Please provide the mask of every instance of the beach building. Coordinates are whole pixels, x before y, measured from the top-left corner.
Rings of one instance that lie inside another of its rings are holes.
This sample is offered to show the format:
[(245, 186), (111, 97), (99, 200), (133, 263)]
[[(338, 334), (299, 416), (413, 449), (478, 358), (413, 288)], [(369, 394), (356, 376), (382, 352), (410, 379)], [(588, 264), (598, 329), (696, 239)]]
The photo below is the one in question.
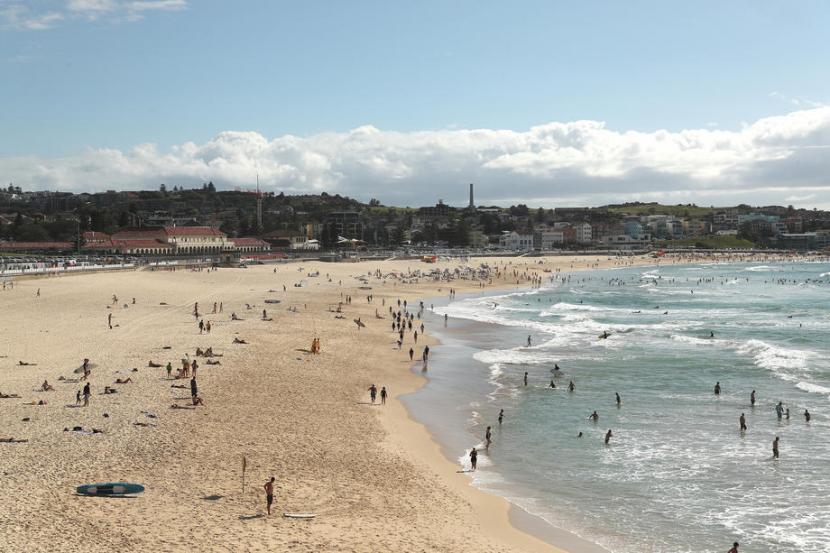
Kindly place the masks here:
[(174, 253), (179, 254), (215, 254), (220, 253), (231, 247), (226, 235), (222, 232), (215, 228), (206, 226), (186, 227), (168, 227), (163, 230), (166, 238), (166, 242), (174, 248)]
[(499, 244), (501, 248), (518, 251), (532, 250), (534, 247), (534, 238), (533, 234), (520, 234), (514, 231), (509, 232), (505, 231), (499, 239)]
[(270, 244), (258, 238), (250, 237), (241, 237), (237, 238), (231, 238), (230, 242), (233, 246), (234, 250), (240, 253), (246, 253), (267, 252), (271, 250)]

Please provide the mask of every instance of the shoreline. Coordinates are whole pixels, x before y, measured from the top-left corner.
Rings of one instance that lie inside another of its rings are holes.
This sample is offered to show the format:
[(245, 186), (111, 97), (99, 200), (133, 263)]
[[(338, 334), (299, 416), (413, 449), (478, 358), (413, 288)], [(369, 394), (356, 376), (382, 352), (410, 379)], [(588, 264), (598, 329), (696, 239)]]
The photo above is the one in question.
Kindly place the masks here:
[[(79, 278), (27, 279), (0, 296), (6, 315), (1, 323), (0, 392), (20, 394), (21, 399), (0, 401), (4, 435), (30, 439), (30, 444), (1, 445), (0, 471), (7, 475), (7, 485), (0, 489), (0, 522), (12, 530), (0, 540), (13, 550), (50, 542), (55, 551), (81, 552), (149, 550), (182, 551), (198, 546), (255, 552), (300, 546), (302, 551), (343, 549), (369, 553), (381, 547), (392, 550), (583, 552), (559, 537), (545, 535), (506, 499), (476, 487), (444, 453), (429, 429), (411, 416), (400, 396), (421, 389), (428, 380), (412, 372), (408, 356), (396, 347), (387, 316), (379, 322), (373, 314), (382, 302), (437, 297), (453, 287), (461, 294), (488, 295), (530, 289), (528, 279), (509, 276), (507, 269), (523, 267), (526, 276), (545, 267), (563, 272), (634, 265), (632, 258), (560, 257), (549, 259), (471, 259), (463, 265), (503, 263), (504, 274), (482, 288), (473, 280), (403, 282), (407, 270), (453, 269), (463, 263), (448, 259), (431, 266), (404, 260), (331, 265), (319, 262), (210, 271), (92, 273)], [(166, 363), (206, 345), (225, 353), (221, 366), (200, 368), (199, 383), (207, 406), (192, 410), (170, 410), (170, 403), (183, 400), (158, 369), (147, 369), (147, 359)], [(123, 479), (148, 485), (139, 501), (85, 501), (64, 493), (71, 485)], [(91, 409), (70, 409), (76, 387), (60, 381), (85, 357), (92, 357), (94, 394)], [(279, 475), (278, 500), (280, 510), (319, 513), (313, 524), (264, 516), (260, 480), (271, 474)], [(191, 312), (195, 300), (208, 312), (210, 303), (224, 300), (225, 314), (204, 316), (215, 321), (212, 335), (199, 334)], [(389, 387), (391, 401), (385, 407), (366, 408), (366, 387), (372, 382)], [(99, 393), (117, 377), (132, 375), (135, 381), (111, 397)], [(105, 433), (92, 437), (60, 432), (75, 425), (100, 427)], [(389, 280), (370, 277), (371, 293), (359, 281), (375, 269), (399, 275)], [(242, 454), (247, 458), (250, 485), (240, 494), (239, 475)], [(32, 390), (46, 378), (58, 388), (52, 395)], [(355, 303), (343, 303), (343, 321), (332, 311), (346, 294), (354, 294)], [(313, 335), (323, 339), (321, 356), (306, 351)], [(137, 295), (137, 305), (106, 307), (115, 292), (124, 304)], [(127, 517), (133, 522), (117, 535), (106, 530)], [(147, 428), (132, 425), (146, 420), (145, 411), (159, 415)], [(31, 406), (23, 401), (48, 397), (49, 405)], [(419, 347), (436, 339), (428, 326)], [(637, 265), (660, 265), (658, 260), (642, 257)], [(115, 329), (107, 330), (106, 313), (113, 312)], [(260, 309), (266, 307), (273, 321), (259, 319)], [(264, 298), (280, 298), (280, 305), (263, 305)], [(356, 316), (367, 323), (360, 331), (352, 321)], [(80, 508), (90, 511), (81, 521), (75, 515)], [(247, 340), (246, 346), (231, 342), (237, 336)], [(233, 309), (245, 320), (230, 321)], [(37, 364), (17, 367), (18, 360)], [(442, 357), (438, 346), (431, 360)]]

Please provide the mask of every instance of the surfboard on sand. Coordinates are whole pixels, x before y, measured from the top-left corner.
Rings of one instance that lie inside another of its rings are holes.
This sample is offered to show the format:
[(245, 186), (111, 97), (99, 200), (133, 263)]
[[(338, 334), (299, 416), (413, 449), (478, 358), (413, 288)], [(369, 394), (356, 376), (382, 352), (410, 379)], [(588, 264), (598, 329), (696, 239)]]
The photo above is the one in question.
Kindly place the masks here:
[(313, 519), (318, 515), (311, 513), (289, 513), (287, 512), (282, 515), (287, 518), (302, 519)]
[(83, 485), (76, 487), (76, 492), (81, 495), (100, 496), (120, 496), (140, 493), (145, 490), (144, 486), (138, 484), (122, 482), (116, 482), (114, 483), (100, 483)]

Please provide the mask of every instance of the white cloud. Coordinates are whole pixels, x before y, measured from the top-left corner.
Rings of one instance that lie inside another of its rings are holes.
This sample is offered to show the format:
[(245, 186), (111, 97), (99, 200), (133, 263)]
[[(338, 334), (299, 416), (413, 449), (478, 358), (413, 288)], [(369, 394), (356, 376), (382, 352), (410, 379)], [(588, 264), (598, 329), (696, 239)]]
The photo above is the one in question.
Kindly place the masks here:
[(37, 4), (28, 4), (21, 2), (6, 2), (4, 7), (0, 7), (0, 29), (29, 30), (46, 30), (54, 27), (57, 23), (67, 20), (79, 20), (96, 21), (106, 19), (114, 22), (125, 21), (136, 21), (144, 18), (147, 13), (154, 11), (177, 11), (186, 9), (189, 5), (186, 0), (47, 0)]
[(368, 125), (346, 132), (330, 132), (304, 137), (285, 135), (270, 140), (257, 132), (225, 131), (203, 143), (187, 142), (164, 151), (151, 144), (141, 144), (127, 151), (94, 148), (66, 158), (16, 157), (0, 158), (0, 181), (44, 189), (85, 190), (153, 188), (160, 183), (188, 185), (210, 180), (224, 187), (252, 185), (258, 172), (261, 183), (269, 189), (288, 192), (325, 191), (367, 199), (373, 196), (389, 204), (413, 205), (431, 203), (441, 197), (449, 202), (464, 203), (467, 182), (475, 182), (477, 198), (481, 203), (531, 203), (548, 206), (568, 204), (594, 205), (631, 200), (710, 204), (811, 202), (819, 206), (830, 206), (830, 107), (819, 107), (759, 120), (738, 130), (702, 129), (646, 132), (613, 130), (600, 121), (552, 122), (523, 131), (491, 129), (452, 129), (412, 132), (383, 131)]

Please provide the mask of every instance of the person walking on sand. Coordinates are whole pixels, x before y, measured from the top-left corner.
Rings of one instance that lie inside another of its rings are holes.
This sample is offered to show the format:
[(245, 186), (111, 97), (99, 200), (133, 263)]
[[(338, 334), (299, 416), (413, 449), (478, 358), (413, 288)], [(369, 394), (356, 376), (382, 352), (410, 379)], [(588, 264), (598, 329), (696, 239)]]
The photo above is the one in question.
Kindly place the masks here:
[(476, 448), (475, 447), (470, 451), (469, 455), (472, 471), (476, 471), (477, 461), (477, 457), (478, 453)]
[(84, 400), (83, 406), (86, 407), (89, 405), (89, 401), (91, 394), (90, 384), (88, 381), (83, 388), (83, 393), (82, 393)]
[(168, 379), (172, 378), (171, 377), (172, 367), (172, 363), (168, 361), (167, 365), (166, 366), (166, 370)]
[(376, 399), (377, 393), (377, 389), (375, 385), (376, 384), (372, 384), (368, 390), (370, 394), (371, 403), (374, 404)]
[(414, 349), (410, 347), (409, 352), (410, 361), (413, 361), (414, 357)]
[(205, 320), (200, 320), (198, 324), (199, 332), (201, 334), (203, 333), (205, 324), (204, 321)]
[(773, 459), (778, 459), (779, 457), (779, 438), (780, 437), (776, 436), (772, 443)]
[(272, 476), (270, 480), (264, 485), (264, 489), (266, 494), (267, 514), (270, 515), (271, 513), (271, 508), (273, 501), (274, 487), (275, 477)]
[(380, 391), (381, 405), (385, 405), (387, 396), (387, 391), (385, 387), (386, 386), (383, 386)]

